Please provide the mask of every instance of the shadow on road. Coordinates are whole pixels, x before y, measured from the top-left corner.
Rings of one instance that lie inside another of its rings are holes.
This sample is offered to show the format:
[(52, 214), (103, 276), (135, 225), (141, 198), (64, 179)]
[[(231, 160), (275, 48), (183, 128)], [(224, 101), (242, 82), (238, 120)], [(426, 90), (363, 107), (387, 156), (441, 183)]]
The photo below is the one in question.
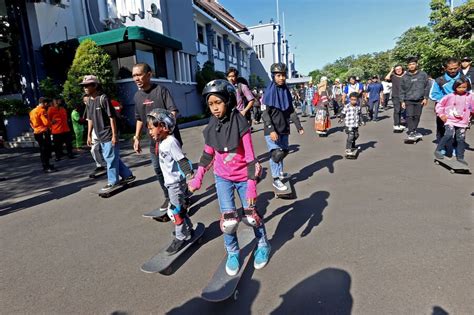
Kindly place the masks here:
[(356, 146), (360, 147), (360, 152), (362, 152), (370, 148), (374, 149), (376, 144), (377, 144), (377, 141), (370, 141), (362, 144), (360, 144)]
[(353, 299), (350, 292), (351, 282), (351, 277), (346, 271), (334, 268), (327, 268), (300, 282), (286, 293), (280, 296), (283, 300), (279, 306), (269, 314), (330, 314), (347, 315), (351, 314), (353, 303)]
[(268, 222), (280, 215), (284, 214), (280, 220), (271, 240), (269, 240), (272, 247), (272, 258), (280, 248), (286, 243), (295, 237), (295, 233), (306, 224), (306, 226), (299, 236), (302, 238), (310, 234), (312, 230), (322, 222), (324, 209), (328, 206), (328, 200), (330, 193), (326, 191), (314, 192), (310, 197), (302, 200), (298, 200), (291, 204), (282, 206), (278, 208), (265, 218), (265, 222)]
[(199, 297), (196, 297), (177, 307), (170, 310), (165, 314), (175, 315), (186, 314), (235, 314), (239, 315), (244, 314), (252, 314), (251, 307), (260, 289), (260, 282), (251, 279), (254, 271), (253, 265), (250, 260), (249, 263), (241, 278), (237, 289), (239, 290), (238, 299), (235, 301), (232, 297), (222, 302), (214, 303), (209, 302)]
[(433, 309), (432, 314), (430, 315), (449, 315), (449, 313), (442, 308), (438, 306), (434, 306)]

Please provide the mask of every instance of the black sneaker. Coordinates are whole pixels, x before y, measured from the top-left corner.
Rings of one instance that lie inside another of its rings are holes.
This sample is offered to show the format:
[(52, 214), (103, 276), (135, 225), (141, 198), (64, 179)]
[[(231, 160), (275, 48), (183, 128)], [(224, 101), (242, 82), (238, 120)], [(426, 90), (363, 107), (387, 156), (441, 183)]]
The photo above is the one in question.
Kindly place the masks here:
[(124, 177), (121, 181), (122, 184), (134, 182), (133, 181), (137, 178), (133, 175), (128, 176), (130, 177), (125, 178)]
[(160, 207), (160, 211), (166, 211), (168, 209), (170, 200), (168, 199), (170, 198), (166, 198), (163, 203)]
[(171, 256), (172, 255), (178, 252), (187, 242), (186, 240), (179, 240), (176, 238), (175, 237), (169, 246), (166, 250), (166, 253)]
[(95, 168), (94, 173), (97, 173), (105, 170), (105, 167), (101, 166), (100, 167), (96, 167), (96, 170)]

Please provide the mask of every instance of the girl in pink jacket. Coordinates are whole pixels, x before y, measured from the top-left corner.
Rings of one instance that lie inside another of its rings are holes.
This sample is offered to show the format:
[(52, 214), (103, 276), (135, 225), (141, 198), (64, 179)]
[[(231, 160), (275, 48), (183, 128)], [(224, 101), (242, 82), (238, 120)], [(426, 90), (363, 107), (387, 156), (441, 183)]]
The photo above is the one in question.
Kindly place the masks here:
[[(256, 180), (261, 168), (255, 157), (252, 144), (250, 126), (246, 119), (236, 108), (235, 88), (225, 80), (215, 80), (208, 83), (203, 90), (203, 95), (212, 114), (208, 125), (203, 132), (205, 143), (204, 151), (200, 161), (198, 170), (193, 180), (187, 186), (192, 193), (201, 187), (204, 174), (214, 165), (215, 184), (221, 215), (220, 226), (224, 236), (224, 241), (227, 253), (226, 270), (228, 275), (233, 276), (237, 274), (240, 268), (239, 251), (240, 250), (237, 237), (237, 229), (240, 219), (246, 224), (253, 227), (258, 244), (255, 254), (254, 265), (255, 269), (261, 269), (267, 264), (271, 248), (268, 242), (263, 219), (256, 210), (255, 206), (257, 194), (256, 189)], [(242, 217), (236, 208), (233, 191), (237, 191), (239, 198), (244, 209)]]
[(454, 92), (445, 96), (441, 100), (436, 106), (436, 111), (437, 115), (445, 124), (445, 131), (444, 135), (440, 140), (434, 153), (435, 157), (439, 159), (445, 158), (441, 151), (446, 147), (446, 157), (451, 158), (453, 150), (453, 143), (455, 138), (457, 143), (456, 152), (457, 161), (467, 166), (469, 164), (464, 160), (465, 142), (465, 131), (469, 124), (470, 117), (474, 110), (474, 97), (472, 93), (467, 91), (471, 89), (470, 82), (465, 78), (461, 78), (456, 80), (453, 86)]

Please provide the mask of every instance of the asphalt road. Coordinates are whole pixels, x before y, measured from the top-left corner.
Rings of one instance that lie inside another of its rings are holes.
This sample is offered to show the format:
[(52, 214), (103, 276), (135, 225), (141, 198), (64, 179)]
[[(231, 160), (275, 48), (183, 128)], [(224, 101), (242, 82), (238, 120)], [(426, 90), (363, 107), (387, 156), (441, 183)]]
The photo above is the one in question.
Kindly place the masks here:
[[(121, 151), (126, 162), (138, 178), (135, 186), (109, 199), (102, 199), (93, 193), (104, 185), (104, 179), (88, 180), (87, 174), (93, 167), (88, 153), (77, 159), (58, 162), (59, 172), (46, 175), (40, 172), (38, 154), (31, 151), (3, 152), (0, 156), (0, 177), (8, 177), (0, 183), (0, 288), (1, 314), (138, 314), (147, 313), (164, 314), (474, 314), (473, 231), (473, 199), (474, 183), (472, 175), (453, 175), (433, 162), (435, 124), (432, 109), (424, 110), (421, 125), (425, 140), (415, 145), (402, 144), (403, 134), (393, 134), (391, 128), (391, 110), (380, 114), (383, 120), (361, 127), (358, 144), (363, 148), (358, 160), (346, 160), (343, 156), (346, 136), (333, 120), (334, 132), (327, 138), (315, 137), (310, 118), (304, 118), (305, 134), (301, 137), (293, 130), (290, 140), (292, 152), (285, 160), (285, 169), (293, 175), (298, 196), (296, 200), (274, 199), (269, 176), (259, 184), (258, 208), (265, 214), (266, 226), (273, 251), (269, 264), (263, 270), (254, 270), (250, 263), (239, 284), (239, 299), (214, 304), (201, 300), (200, 293), (224, 255), (223, 241), (218, 225), (219, 216), (212, 175), (208, 174), (191, 212), (193, 221), (206, 224), (205, 244), (194, 247), (177, 265), (177, 271), (169, 276), (142, 273), (139, 267), (171, 240), (172, 223), (159, 223), (141, 216), (162, 203), (147, 154), (136, 155), (128, 147)], [(202, 126), (182, 130), (187, 156), (197, 163), (202, 149)], [(257, 125), (253, 138), (255, 150), (268, 169), (268, 161), (261, 125)], [(466, 159), (474, 169), (474, 155), (471, 149), (466, 152)], [(472, 129), (466, 142), (474, 142)]]

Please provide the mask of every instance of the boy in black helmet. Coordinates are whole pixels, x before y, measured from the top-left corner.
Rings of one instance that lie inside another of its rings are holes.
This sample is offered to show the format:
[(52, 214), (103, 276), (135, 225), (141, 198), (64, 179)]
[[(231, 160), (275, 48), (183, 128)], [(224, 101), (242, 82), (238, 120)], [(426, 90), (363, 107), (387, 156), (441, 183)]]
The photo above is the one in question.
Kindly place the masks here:
[(185, 207), (186, 178), (192, 177), (193, 172), (189, 160), (184, 156), (179, 141), (172, 135), (176, 124), (175, 116), (171, 112), (161, 108), (156, 108), (147, 114), (147, 126), (150, 136), (156, 143), (155, 152), (158, 157), (160, 167), (162, 171), (166, 188), (169, 196), (170, 202), (167, 213), (171, 220), (175, 225), (175, 237), (169, 246), (166, 250), (168, 255), (172, 255), (179, 251), (192, 237), (193, 230), (191, 221), (187, 215)]
[(270, 164), (273, 181), (273, 186), (281, 192), (289, 189), (281, 180), (286, 176), (283, 170), (283, 160), (288, 153), (288, 140), (290, 132), (290, 119), (294, 122), (297, 128), (298, 132), (302, 135), (304, 131), (293, 106), (291, 94), (286, 84), (286, 75), (287, 69), (285, 64), (281, 63), (276, 63), (271, 66), (272, 82), (266, 89), (264, 93), (261, 106), (262, 112), (262, 117), (264, 121), (264, 133), (268, 149), (270, 150), (271, 154)]

